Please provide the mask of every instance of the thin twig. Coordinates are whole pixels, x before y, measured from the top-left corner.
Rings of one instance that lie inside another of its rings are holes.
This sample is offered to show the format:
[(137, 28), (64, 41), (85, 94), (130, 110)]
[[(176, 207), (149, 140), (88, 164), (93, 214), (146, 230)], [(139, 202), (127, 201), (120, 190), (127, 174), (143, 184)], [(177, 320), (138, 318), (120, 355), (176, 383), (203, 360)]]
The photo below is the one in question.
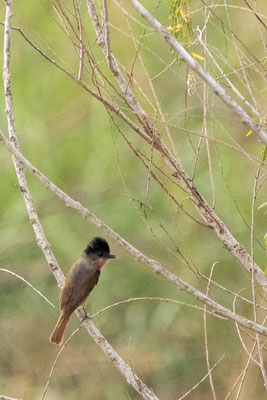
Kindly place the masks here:
[[(231, 29), (232, 39), (240, 65), (242, 67), (244, 66), (244, 62), (238, 46), (236, 42), (238, 39), (234, 32), (232, 28), (232, 25), (228, 9), (228, 5), (226, 1), (227, 0), (224, 0), (225, 6), (226, 15), (228, 20), (228, 23)], [(248, 77), (247, 72), (245, 68), (241, 68), (243, 69), (241, 71), (243, 76), (243, 80), (252, 100), (253, 100), (254, 106), (254, 107), (259, 108), (259, 104), (256, 100), (253, 94), (252, 90), (250, 86), (250, 81)], [(261, 123), (263, 123), (263, 119), (258, 111), (256, 114), (260, 120)]]
[(258, 20), (264, 27), (266, 29), (267, 29), (267, 25), (264, 22), (259, 16), (257, 12), (254, 11), (250, 5), (247, 0), (244, 0), (244, 1), (249, 8), (253, 13)]
[(1, 268), (0, 267), (0, 271), (6, 272), (10, 274), (15, 276), (20, 279), (24, 282), (29, 286), (37, 293), (48, 302), (51, 306), (55, 308), (55, 305), (50, 302), (41, 292), (32, 285), (25, 279), (19, 275), (7, 269)]
[(107, 0), (104, 0), (104, 16), (105, 32), (106, 42), (107, 54), (107, 58), (110, 69), (112, 69), (112, 60), (111, 56), (110, 39), (110, 34), (108, 16), (108, 9)]
[(58, 360), (60, 356), (65, 349), (68, 344), (72, 338), (80, 329), (83, 325), (80, 325), (69, 337), (64, 343), (58, 353), (53, 363), (47, 380), (42, 396), (41, 400), (43, 400), (44, 399), (48, 389), (53, 373)]
[[(254, 339), (253, 344), (251, 351), (248, 350), (244, 342), (239, 328), (237, 324), (236, 323), (236, 328), (242, 345), (248, 355), (248, 359), (245, 367), (236, 380), (232, 386), (230, 390), (224, 400), (227, 400), (231, 395), (235, 387), (238, 383), (240, 380), (240, 383), (236, 397), (236, 400), (238, 400), (239, 397), (241, 392), (248, 369), (252, 361), (258, 365), (260, 368), (260, 365), (256, 359), (257, 358), (255, 358), (258, 352), (258, 350), (253, 357), (253, 353), (256, 348), (256, 342)], [(237, 297), (235, 297), (233, 304), (233, 309), (235, 312), (235, 305)], [(263, 326), (265, 324), (267, 317), (266, 317), (263, 322)], [(266, 341), (262, 344), (261, 348), (263, 348), (266, 342)]]
[[(208, 343), (207, 324), (207, 312), (206, 305), (204, 305), (204, 311), (203, 315), (204, 321), (204, 335), (205, 349), (206, 361), (208, 372), (209, 379), (212, 392), (214, 400), (217, 400), (215, 389), (211, 372), (212, 370), (210, 366), (209, 355)], [(211, 268), (210, 274), (207, 286), (206, 294), (208, 297), (211, 281), (211, 280), (215, 266), (218, 262), (214, 262)]]
[(80, 4), (79, 6), (77, 0), (73, 0), (77, 21), (79, 33), (80, 48), (79, 63), (78, 80), (80, 81), (82, 80), (82, 76), (84, 63), (84, 52), (83, 33), (83, 28), (80, 11)]
[(225, 24), (224, 23), (221, 18), (217, 16), (217, 15), (207, 3), (205, 0), (201, 0), (204, 5), (208, 8), (216, 19), (222, 24), (224, 29), (226, 29), (231, 32), (231, 33), (235, 38), (243, 47), (257, 62), (257, 63), (261, 63), (260, 62), (256, 56), (251, 52), (247, 46), (233, 30), (233, 29)]
[(246, 364), (242, 371), (237, 378), (227, 394), (224, 400), (228, 400), (232, 393), (239, 381), (241, 381), (240, 382), (236, 397), (236, 400), (239, 398), (243, 385), (249, 367), (253, 359), (252, 355), (254, 350), (256, 346), (256, 344), (254, 343), (250, 354)]
[[(207, 85), (204, 81), (203, 90), (203, 128), (204, 134), (206, 138), (205, 143), (206, 141), (206, 146), (208, 162), (210, 178), (211, 187), (212, 191), (212, 208), (215, 209), (215, 200), (216, 202), (215, 188), (212, 169), (212, 163), (210, 150), (210, 146), (208, 138), (208, 130), (207, 125), (208, 111), (207, 113), (208, 105), (208, 94), (209, 94)], [(206, 71), (207, 66), (206, 53), (204, 49), (204, 67)], [(209, 15), (206, 15), (206, 10), (205, 13), (205, 26), (207, 25), (209, 17)], [(205, 28), (204, 35), (204, 43), (206, 44), (207, 39), (206, 36), (206, 30)]]
[[(252, 200), (251, 211), (251, 254), (252, 260), (254, 257), (254, 221), (255, 205), (257, 193), (257, 188), (259, 177), (261, 166), (261, 164), (259, 164), (257, 170), (254, 183)], [(256, 341), (258, 349), (259, 359), (259, 363), (262, 375), (264, 382), (265, 389), (267, 390), (267, 375), (266, 370), (264, 364), (261, 348), (259, 335), (256, 332)], [(254, 320), (257, 324), (257, 309), (256, 304), (255, 281), (255, 275), (254, 266), (252, 266), (251, 284), (252, 288), (253, 310)]]
[[(164, 302), (177, 304), (190, 307), (198, 310), (203, 312), (203, 308), (196, 306), (192, 304), (172, 299), (167, 298), (155, 297), (137, 297), (135, 298), (129, 298), (112, 304), (100, 310), (91, 316), (92, 319), (96, 317), (106, 311), (119, 305), (137, 301), (147, 301), (145, 300), (154, 301), (159, 301)], [(207, 311), (209, 314), (214, 315), (211, 311)]]
[[(240, 327), (236, 324), (235, 323), (237, 331), (240, 341), (242, 345), (242, 346), (249, 357), (252, 361), (254, 361), (260, 368), (260, 365), (258, 361), (256, 360), (255, 356), (252, 355), (254, 351), (254, 346), (253, 347), (253, 348), (250, 352), (248, 349), (245, 343), (241, 334), (241, 332)], [(235, 296), (233, 302), (233, 311), (236, 312), (236, 304), (237, 296)], [(254, 345), (255, 345), (255, 339), (254, 341)]]
[[(188, 391), (182, 396), (177, 399), (178, 400), (182, 400), (187, 396), (194, 390), (208, 377), (209, 373), (209, 371), (203, 378)], [(217, 365), (222, 361), (225, 356), (225, 354), (223, 354), (223, 355), (213, 366), (210, 370), (211, 373)]]
[[(150, 77), (142, 57), (140, 50), (141, 43), (146, 31), (146, 27), (143, 32), (137, 46), (131, 27), (130, 27), (128, 19), (127, 18), (128, 25), (131, 32), (132, 39), (135, 46), (136, 52), (136, 58), (138, 54), (138, 56), (149, 84), (152, 93), (156, 103), (158, 112), (162, 122), (165, 129), (172, 148), (172, 150), (176, 157), (177, 157), (177, 151), (176, 153), (175, 143), (166, 120), (159, 100), (155, 89), (151, 78)], [(133, 71), (133, 67), (132, 65), (132, 69)]]
[[(205, 52), (209, 57), (212, 61), (213, 65), (215, 65), (222, 75), (221, 74), (220, 80), (220, 82), (223, 77), (226, 81), (229, 86), (232, 90), (244, 103), (246, 105), (250, 108), (253, 113), (259, 117), (260, 117), (260, 115), (257, 109), (251, 105), (248, 101), (240, 92), (228, 77), (224, 73), (222, 69), (216, 60), (207, 46), (206, 43), (204, 43), (201, 35), (202, 33), (198, 27), (197, 27), (196, 31), (198, 32), (198, 40)], [(246, 67), (241, 67), (240, 69), (241, 71)]]

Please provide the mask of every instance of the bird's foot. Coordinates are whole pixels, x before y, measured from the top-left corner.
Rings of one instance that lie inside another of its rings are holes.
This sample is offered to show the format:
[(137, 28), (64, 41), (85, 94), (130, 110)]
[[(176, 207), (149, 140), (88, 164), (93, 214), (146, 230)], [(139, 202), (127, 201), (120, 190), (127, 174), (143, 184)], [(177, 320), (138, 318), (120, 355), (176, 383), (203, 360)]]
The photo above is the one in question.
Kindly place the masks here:
[(84, 307), (82, 307), (84, 313), (84, 317), (83, 317), (81, 322), (83, 322), (87, 319), (90, 319), (89, 313), (88, 315)]

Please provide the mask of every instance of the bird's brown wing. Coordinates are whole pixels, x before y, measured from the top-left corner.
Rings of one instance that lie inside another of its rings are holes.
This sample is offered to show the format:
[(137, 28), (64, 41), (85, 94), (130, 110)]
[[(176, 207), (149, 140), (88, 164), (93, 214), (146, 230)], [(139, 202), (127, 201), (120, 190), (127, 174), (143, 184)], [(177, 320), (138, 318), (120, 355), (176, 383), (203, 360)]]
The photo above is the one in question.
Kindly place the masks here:
[(94, 287), (98, 282), (100, 274), (99, 270), (95, 268), (88, 268), (88, 265), (81, 260), (79, 260), (70, 270), (67, 275), (65, 282), (61, 291), (60, 300), (61, 305), (61, 309), (70, 314), (78, 307), (83, 303)]

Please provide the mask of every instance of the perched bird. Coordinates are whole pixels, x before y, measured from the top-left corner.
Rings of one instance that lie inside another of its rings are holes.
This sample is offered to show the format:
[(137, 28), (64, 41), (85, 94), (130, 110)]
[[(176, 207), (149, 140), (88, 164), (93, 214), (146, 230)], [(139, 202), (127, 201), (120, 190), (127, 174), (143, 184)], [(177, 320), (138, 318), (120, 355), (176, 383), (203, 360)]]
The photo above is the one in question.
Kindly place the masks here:
[(81, 257), (72, 267), (67, 274), (64, 284), (61, 290), (60, 299), (60, 309), (61, 311), (56, 325), (50, 337), (50, 343), (62, 344), (64, 332), (68, 321), (71, 315), (77, 308), (82, 306), (90, 293), (98, 282), (101, 270), (101, 269), (108, 260), (115, 257), (115, 255), (111, 254), (109, 246), (106, 240), (99, 237), (97, 237), (92, 240), (84, 251)]

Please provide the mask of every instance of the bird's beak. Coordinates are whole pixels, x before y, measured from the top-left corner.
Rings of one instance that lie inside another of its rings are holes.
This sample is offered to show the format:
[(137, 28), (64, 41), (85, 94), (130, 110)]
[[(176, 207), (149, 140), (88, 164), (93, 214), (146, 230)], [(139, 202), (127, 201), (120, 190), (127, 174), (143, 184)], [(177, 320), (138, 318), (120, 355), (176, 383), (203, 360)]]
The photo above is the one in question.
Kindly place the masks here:
[(112, 258), (110, 259), (115, 258), (116, 258), (116, 256), (112, 254), (110, 254), (109, 253), (108, 258)]

